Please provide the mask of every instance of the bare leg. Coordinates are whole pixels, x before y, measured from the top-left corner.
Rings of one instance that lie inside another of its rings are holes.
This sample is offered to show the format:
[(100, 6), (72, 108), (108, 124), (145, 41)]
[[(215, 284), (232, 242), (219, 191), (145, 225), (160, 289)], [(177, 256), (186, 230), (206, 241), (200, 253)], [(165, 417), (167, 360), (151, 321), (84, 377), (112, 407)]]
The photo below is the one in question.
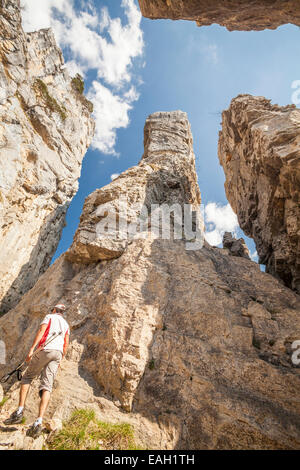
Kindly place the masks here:
[(50, 397), (50, 392), (47, 390), (43, 390), (39, 409), (39, 418), (43, 418), (43, 417), (48, 405)]
[(21, 386), (19, 400), (19, 407), (24, 407), (26, 399), (30, 386), (30, 384), (22, 384)]

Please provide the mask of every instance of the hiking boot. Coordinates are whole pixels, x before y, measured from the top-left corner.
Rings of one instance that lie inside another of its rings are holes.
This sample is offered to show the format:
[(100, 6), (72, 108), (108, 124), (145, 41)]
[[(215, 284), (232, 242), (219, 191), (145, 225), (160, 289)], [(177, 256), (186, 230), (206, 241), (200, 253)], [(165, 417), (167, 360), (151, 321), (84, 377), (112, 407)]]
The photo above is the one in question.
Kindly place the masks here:
[(28, 430), (26, 434), (28, 436), (34, 438), (36, 438), (40, 436), (42, 432), (42, 424), (38, 423), (39, 424), (34, 423), (33, 424)]
[(22, 422), (23, 416), (23, 411), (22, 411), (18, 413), (17, 410), (11, 414), (9, 418), (4, 421), (4, 423), (5, 425), (18, 424)]

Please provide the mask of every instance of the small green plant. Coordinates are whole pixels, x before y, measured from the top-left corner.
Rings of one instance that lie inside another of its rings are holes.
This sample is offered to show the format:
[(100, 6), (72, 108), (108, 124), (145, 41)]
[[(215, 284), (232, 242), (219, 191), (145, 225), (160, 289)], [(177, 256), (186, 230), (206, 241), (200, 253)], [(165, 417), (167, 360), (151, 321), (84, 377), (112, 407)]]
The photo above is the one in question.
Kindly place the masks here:
[(21, 423), (21, 424), (25, 424), (26, 422), (26, 417), (23, 417)]
[(55, 112), (59, 114), (63, 122), (65, 120), (67, 116), (66, 108), (58, 103), (55, 98), (50, 95), (48, 89), (47, 85), (40, 79), (36, 79), (34, 83), (34, 87), (36, 94), (40, 94), (46, 105), (52, 112)]
[(275, 344), (275, 340), (271, 339), (269, 342), (269, 344), (271, 347)]
[(259, 340), (257, 338), (253, 337), (252, 343), (255, 348), (260, 349), (261, 349), (261, 345)]
[(113, 424), (97, 420), (93, 410), (79, 409), (74, 411), (71, 417), (68, 421), (64, 422), (62, 430), (53, 434), (46, 443), (49, 450), (138, 450), (134, 438), (134, 432), (132, 427), (129, 423)]
[(149, 362), (148, 366), (150, 370), (153, 370), (155, 367), (155, 363), (154, 359), (151, 359)]
[(74, 78), (72, 78), (71, 82), (73, 89), (77, 92), (82, 95), (84, 91), (84, 82), (82, 77), (78, 72)]
[(4, 396), (2, 400), (0, 402), (0, 407), (3, 407), (6, 402), (7, 402), (9, 398), (6, 396)]
[(76, 76), (72, 78), (71, 83), (71, 85), (74, 91), (82, 104), (82, 105), (86, 107), (90, 113), (92, 113), (94, 108), (93, 103), (86, 98), (83, 94), (84, 90), (84, 83), (83, 79), (80, 74), (76, 74)]

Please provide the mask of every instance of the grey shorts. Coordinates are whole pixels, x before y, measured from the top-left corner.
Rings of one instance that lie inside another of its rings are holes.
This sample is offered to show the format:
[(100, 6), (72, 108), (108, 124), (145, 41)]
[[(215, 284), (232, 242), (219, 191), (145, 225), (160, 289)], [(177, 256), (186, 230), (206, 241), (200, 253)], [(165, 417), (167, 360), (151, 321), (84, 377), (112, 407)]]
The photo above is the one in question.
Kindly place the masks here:
[(32, 380), (36, 377), (41, 374), (39, 391), (40, 395), (43, 390), (52, 391), (53, 384), (56, 373), (59, 365), (62, 358), (62, 353), (58, 350), (40, 350), (35, 354), (30, 362), (28, 367), (26, 371), (21, 380), (21, 384), (31, 384)]

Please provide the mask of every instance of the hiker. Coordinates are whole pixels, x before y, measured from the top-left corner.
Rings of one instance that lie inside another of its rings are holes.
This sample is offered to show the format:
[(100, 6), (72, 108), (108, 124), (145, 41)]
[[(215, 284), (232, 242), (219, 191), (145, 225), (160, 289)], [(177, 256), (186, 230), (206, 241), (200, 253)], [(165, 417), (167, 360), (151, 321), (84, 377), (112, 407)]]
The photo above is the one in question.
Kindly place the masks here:
[[(27, 356), (26, 361), (29, 365), (21, 381), (21, 385), (18, 409), (3, 423), (8, 424), (16, 424), (22, 422), (24, 408), (26, 399), (32, 380), (41, 373), (41, 377), (39, 391), (40, 400), (39, 411), (39, 416), (28, 431), (28, 435), (32, 437), (37, 437), (41, 434), (43, 417), (48, 405), (56, 372), (62, 359), (65, 355), (69, 344), (69, 336), (70, 332), (68, 324), (62, 315), (65, 313), (66, 308), (63, 304), (58, 304), (53, 308), (51, 313), (46, 316), (41, 323), (31, 348)], [(37, 344), (39, 346), (34, 354), (34, 351)]]

